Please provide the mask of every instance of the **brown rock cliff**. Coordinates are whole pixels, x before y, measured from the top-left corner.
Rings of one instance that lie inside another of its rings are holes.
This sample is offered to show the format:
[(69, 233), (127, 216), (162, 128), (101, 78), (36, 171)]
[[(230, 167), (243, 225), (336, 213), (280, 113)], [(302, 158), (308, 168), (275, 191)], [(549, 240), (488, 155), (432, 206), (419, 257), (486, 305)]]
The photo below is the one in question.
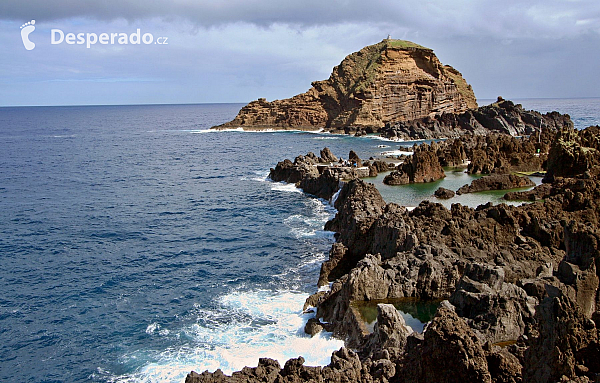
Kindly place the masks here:
[(328, 80), (312, 82), (312, 88), (305, 93), (287, 99), (268, 102), (262, 98), (243, 107), (233, 121), (214, 127), (218, 129), (236, 128), (253, 129), (289, 129), (341, 131), (349, 133), (357, 129), (375, 129), (383, 127), (386, 123), (411, 120), (444, 113), (459, 113), (478, 106), (472, 88), (454, 68), (441, 64), (432, 50), (407, 41), (387, 39), (379, 43), (369, 46), (349, 55), (334, 69)]

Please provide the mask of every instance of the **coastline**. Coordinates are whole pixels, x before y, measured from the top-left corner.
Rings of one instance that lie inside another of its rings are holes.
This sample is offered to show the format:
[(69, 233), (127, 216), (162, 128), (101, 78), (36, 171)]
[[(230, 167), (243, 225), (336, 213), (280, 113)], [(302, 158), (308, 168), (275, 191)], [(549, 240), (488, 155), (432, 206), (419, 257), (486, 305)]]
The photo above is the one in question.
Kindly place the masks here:
[[(233, 374), (231, 380), (270, 381), (278, 376), (306, 380), (326, 378), (330, 380), (385, 381), (392, 379), (402, 381), (448, 381), (448, 370), (436, 370), (431, 364), (444, 360), (458, 366), (471, 358), (470, 367), (458, 371), (457, 380), (500, 381), (502, 376), (525, 377), (536, 380), (544, 374), (531, 358), (546, 358), (550, 366), (553, 356), (544, 351), (547, 346), (545, 337), (535, 336), (536, 331), (555, 331), (555, 327), (543, 327), (555, 320), (543, 314), (545, 309), (560, 304), (570, 307), (565, 313), (571, 320), (584, 321), (595, 313), (596, 294), (587, 294), (585, 289), (564, 279), (562, 265), (585, 256), (568, 244), (573, 236), (583, 237), (592, 248), (595, 234), (579, 224), (564, 227), (553, 225), (553, 230), (564, 230), (564, 237), (546, 241), (543, 233), (534, 233), (523, 218), (535, 214), (554, 223), (561, 216), (581, 221), (597, 220), (597, 213), (579, 202), (573, 213), (560, 207), (572, 196), (570, 189), (582, 190), (589, 205), (599, 189), (598, 181), (591, 179), (580, 185), (580, 181), (553, 177), (565, 176), (563, 168), (569, 162), (557, 148), (562, 141), (555, 137), (550, 152), (548, 181), (554, 186), (540, 197), (545, 201), (516, 207), (489, 204), (475, 209), (453, 205), (451, 211), (436, 203), (424, 202), (411, 211), (394, 204), (386, 204), (374, 187), (359, 180), (351, 180), (332, 192), (331, 184), (340, 182), (326, 172), (314, 174), (297, 159), (294, 166), (308, 173), (295, 176), (288, 172), (286, 176), (303, 180), (294, 182), (298, 188), (307, 177), (318, 180), (326, 197), (338, 192), (336, 217), (325, 225), (325, 229), (335, 231), (337, 240), (330, 251), (329, 260), (323, 263), (318, 285), (331, 287), (316, 293), (308, 299), (305, 307), (317, 307), (316, 319), (308, 323), (306, 331), (312, 333), (325, 329), (346, 340), (346, 347), (333, 354), (331, 365), (323, 367), (305, 367), (303, 358), (289, 360), (282, 369), (276, 361), (261, 359), (257, 368), (248, 368)], [(352, 306), (352, 302), (385, 300), (401, 297), (444, 300), (423, 334), (407, 331), (404, 321), (391, 305), (377, 304), (377, 320), (373, 332), (369, 333)], [(218, 371), (189, 374), (186, 382), (231, 381)], [(490, 310), (485, 318), (474, 314), (485, 309), (480, 298), (473, 300), (472, 293), (497, 303), (504, 299), (511, 303), (508, 308)], [(570, 346), (578, 349), (597, 344), (595, 324), (579, 344)], [(447, 336), (460, 336), (460, 350), (448, 351)], [(397, 261), (400, 253), (420, 266), (407, 268)], [(492, 371), (489, 360), (502, 359), (509, 365)], [(596, 272), (579, 265), (583, 278), (593, 278)], [(461, 227), (470, 227), (479, 234), (464, 236)], [(428, 348), (437, 355), (432, 359), (424, 360)], [(429, 270), (425, 279), (420, 279), (423, 267)], [(566, 252), (561, 249), (561, 241), (567, 241)], [(587, 363), (584, 359), (568, 363)], [(429, 256), (418, 255), (425, 249)], [(596, 276), (594, 291), (599, 287)], [(465, 243), (451, 245), (458, 240)], [(502, 257), (492, 255), (501, 252)]]

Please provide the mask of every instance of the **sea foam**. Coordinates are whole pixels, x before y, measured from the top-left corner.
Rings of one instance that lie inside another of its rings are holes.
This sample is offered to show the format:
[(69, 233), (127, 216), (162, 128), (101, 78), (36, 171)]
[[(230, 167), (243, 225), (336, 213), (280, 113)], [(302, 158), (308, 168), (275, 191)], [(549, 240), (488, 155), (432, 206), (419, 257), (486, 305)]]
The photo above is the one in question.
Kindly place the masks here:
[(300, 311), (307, 296), (303, 292), (254, 290), (252, 291), (234, 291), (217, 299), (220, 307), (217, 311), (198, 310), (198, 322), (181, 330), (182, 336), (191, 341), (178, 347), (172, 347), (160, 352), (146, 351), (129, 357), (134, 358), (147, 358), (149, 361), (132, 374), (108, 378), (113, 382), (182, 382), (191, 370), (202, 372), (206, 370), (213, 371), (219, 368), (228, 374), (247, 366), (257, 366), (259, 357), (267, 357), (276, 359), (282, 367), (286, 360), (300, 356), (306, 359), (305, 365), (312, 366), (326, 365), (330, 363), (331, 353), (343, 346), (343, 341), (331, 338), (331, 334), (323, 332), (312, 338), (303, 332), (304, 325), (315, 314), (304, 314)]

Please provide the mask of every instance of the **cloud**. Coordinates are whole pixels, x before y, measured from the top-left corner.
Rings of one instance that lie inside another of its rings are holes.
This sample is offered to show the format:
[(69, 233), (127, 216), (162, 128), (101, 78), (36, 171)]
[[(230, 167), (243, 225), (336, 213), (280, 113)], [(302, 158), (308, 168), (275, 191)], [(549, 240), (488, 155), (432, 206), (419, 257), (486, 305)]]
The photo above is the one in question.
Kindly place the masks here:
[(396, 28), (400, 26), (427, 35), (472, 36), (500, 38), (545, 37), (562, 38), (591, 32), (600, 33), (600, 3), (596, 0), (540, 0), (524, 2), (520, 0), (509, 0), (502, 2), (486, 0), (435, 0), (431, 1), (409, 0), (394, 2), (387, 0), (335, 0), (269, 1), (245, 0), (174, 0), (139, 1), (135, 0), (59, 0), (55, 1), (39, 0), (1, 0), (0, 5), (0, 18), (12, 20), (43, 19), (48, 21), (82, 17), (107, 21), (118, 19), (133, 21), (150, 18), (175, 19), (186, 19), (200, 27), (211, 27), (240, 22), (266, 27), (276, 24), (295, 25), (299, 28), (323, 25), (332, 25), (348, 23), (377, 25), (383, 28)]
[[(595, 74), (600, 57), (600, 2), (567, 0), (523, 1), (509, 0), (503, 2), (455, 0), (406, 1), (398, 2), (375, 0), (369, 3), (355, 0), (288, 2), (242, 0), (218, 1), (164, 0), (143, 1), (29, 0), (0, 0), (0, 40), (4, 54), (0, 55), (0, 105), (54, 104), (227, 102), (248, 101), (261, 97), (272, 99), (289, 97), (308, 90), (311, 81), (325, 79), (346, 55), (381, 40), (390, 32), (393, 38), (407, 39), (434, 49), (441, 61), (459, 69), (480, 98), (511, 97), (557, 97), (598, 96), (600, 81)], [(50, 46), (50, 28), (59, 28), (67, 32), (133, 32), (137, 27), (156, 36), (169, 36), (169, 46), (96, 46), (90, 49), (66, 44)], [(21, 23), (35, 18), (37, 29), (32, 36), (37, 48), (31, 52), (24, 49), (18, 32)]]

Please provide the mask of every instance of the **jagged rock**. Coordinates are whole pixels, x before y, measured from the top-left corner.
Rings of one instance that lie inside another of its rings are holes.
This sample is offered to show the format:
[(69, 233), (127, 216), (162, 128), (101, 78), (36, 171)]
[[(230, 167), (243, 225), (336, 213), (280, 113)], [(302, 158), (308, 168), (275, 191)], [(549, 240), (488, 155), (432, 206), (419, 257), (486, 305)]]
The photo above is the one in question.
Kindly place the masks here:
[(338, 158), (334, 155), (328, 147), (326, 147), (320, 151), (320, 162), (325, 163), (331, 163), (338, 162)]
[(495, 343), (516, 340), (524, 334), (526, 326), (532, 323), (535, 312), (535, 307), (538, 303), (536, 299), (528, 296), (526, 292), (516, 285), (504, 282), (504, 269), (500, 267), (493, 267), (476, 263), (467, 265), (464, 274), (455, 291), (449, 300), (456, 308), (457, 314), (466, 319), (468, 324), (477, 333), (484, 343), (488, 342)]
[(368, 244), (362, 238), (368, 231), (375, 220), (382, 213), (385, 202), (373, 184), (366, 183), (360, 180), (352, 180), (344, 185), (341, 190), (336, 201), (335, 206), (338, 212), (334, 218), (326, 223), (325, 229), (341, 233), (337, 240), (343, 243), (347, 247), (353, 250), (346, 252), (351, 256), (355, 254), (365, 255)]
[(347, 267), (339, 268), (338, 267), (339, 262), (343, 259), (348, 249), (343, 243), (338, 242), (333, 244), (329, 252), (329, 256), (328, 260), (322, 263), (320, 272), (320, 276), (317, 284), (319, 287), (327, 285), (330, 280), (332, 281), (337, 279), (347, 272)]
[(496, 347), (496, 349), (489, 353), (486, 353), (486, 358), (488, 365), (488, 369), (492, 378), (492, 382), (497, 383), (522, 383), (522, 365), (518, 358), (504, 348)]
[(402, 316), (398, 312), (394, 306), (390, 304), (377, 304), (377, 321), (374, 328), (374, 332), (368, 338), (365, 345), (366, 349), (372, 354), (383, 349), (402, 349), (406, 346), (407, 338), (411, 332), (407, 326)]
[(578, 309), (577, 305), (558, 290), (557, 296), (545, 298), (538, 307), (536, 315), (537, 320), (540, 324), (539, 335), (533, 339), (530, 346), (525, 353), (523, 376), (524, 381), (536, 383), (560, 381), (562, 377), (573, 380), (584, 377), (595, 381), (600, 373), (600, 349), (598, 343), (598, 333), (595, 323), (585, 318)]
[(413, 140), (443, 138), (456, 138), (467, 135), (474, 135), (485, 136), (492, 132), (503, 133), (514, 136), (521, 135), (536, 135), (541, 129), (555, 132), (563, 127), (572, 128), (573, 124), (568, 115), (562, 115), (556, 112), (541, 114), (537, 112), (524, 110), (520, 104), (516, 105), (510, 101), (499, 99), (497, 102), (461, 113), (443, 113), (417, 119), (399, 120), (389, 123), (379, 131), (384, 136), (390, 138), (399, 138), (407, 140)]
[(556, 138), (553, 143), (548, 156), (548, 168), (545, 180), (550, 181), (555, 177), (567, 177), (586, 176), (583, 178), (597, 178), (600, 172), (600, 145), (598, 142), (600, 134), (598, 125), (595, 127), (591, 127), (579, 132), (573, 129), (564, 129), (557, 133)]
[(383, 183), (384, 183), (391, 186), (409, 184), (410, 182), (410, 178), (408, 174), (403, 172), (397, 171), (393, 171), (393, 172), (385, 176)]
[(496, 174), (473, 180), (470, 185), (465, 185), (458, 189), (457, 194), (459, 195), (469, 193), (492, 190), (503, 190), (536, 186), (534, 185), (536, 184), (527, 177), (519, 176), (511, 174)]
[(340, 185), (340, 180), (339, 175), (334, 172), (331, 168), (327, 168), (317, 177), (311, 173), (304, 176), (297, 186), (307, 193), (323, 199), (328, 200), (336, 193)]
[(288, 159), (277, 163), (276, 167), (270, 169), (269, 178), (277, 183), (282, 181), (293, 184), (299, 183), (304, 177), (309, 176), (317, 177), (319, 175), (317, 169), (312, 161), (308, 158), (304, 156), (298, 156), (293, 163)]
[(323, 326), (318, 319), (314, 318), (310, 318), (307, 322), (304, 329), (305, 333), (310, 334), (308, 335), (314, 336), (323, 330)]
[(566, 256), (559, 265), (558, 272), (558, 278), (564, 283), (573, 288), (575, 292), (573, 299), (577, 304), (578, 308), (585, 317), (590, 318), (594, 312), (600, 311), (600, 297), (598, 293), (600, 269), (600, 252), (599, 250), (600, 238), (597, 227), (595, 228), (571, 221), (565, 228), (565, 238)]
[(372, 164), (376, 169), (379, 172), (383, 172), (391, 170), (395, 168), (395, 166), (391, 163), (379, 160), (375, 160)]
[(482, 344), (466, 323), (455, 313), (451, 305), (446, 301), (439, 307), (435, 317), (427, 327), (422, 344), (414, 349), (407, 359), (404, 370), (406, 382), (441, 382), (445, 383), (482, 382), (492, 382)]
[[(304, 366), (305, 359), (301, 357), (287, 360), (282, 370), (276, 360), (261, 358), (257, 367), (253, 368), (246, 367), (230, 376), (224, 375), (220, 369), (211, 374), (207, 371), (201, 374), (192, 371), (186, 378), (185, 383), (259, 383), (276, 383), (323, 382), (323, 381), (335, 383), (363, 381), (362, 363), (355, 352), (342, 348), (332, 354), (331, 363), (325, 367), (312, 367)], [(369, 381), (372, 381), (372, 376), (368, 375)]]
[(305, 93), (287, 99), (268, 102), (262, 99), (250, 103), (242, 108), (234, 120), (213, 128), (220, 129), (241, 127), (245, 129), (291, 129), (324, 130), (350, 133), (360, 131), (359, 135), (379, 128), (392, 121), (405, 121), (445, 112), (454, 113), (477, 107), (474, 93), (458, 71), (447, 65), (442, 65), (432, 50), (407, 41), (387, 39), (377, 44), (366, 47), (348, 56), (334, 69), (328, 80), (312, 82), (312, 88)]
[[(336, 231), (337, 242), (333, 245), (328, 261), (323, 264), (319, 284), (331, 283), (329, 291), (320, 291), (309, 298), (306, 305), (316, 307), (316, 319), (311, 322), (315, 328), (322, 325), (336, 336), (345, 339), (348, 346), (361, 351), (357, 354), (344, 348), (332, 354), (331, 363), (325, 367), (306, 367), (302, 358), (292, 359), (281, 369), (276, 361), (261, 359), (257, 368), (245, 368), (229, 377), (220, 372), (188, 375), (186, 382), (351, 382), (430, 382), (513, 382), (596, 381), (600, 373), (600, 350), (597, 325), (600, 321), (599, 263), (600, 180), (595, 178), (596, 164), (576, 178), (552, 177), (550, 187), (543, 188), (544, 202), (514, 206), (486, 204), (474, 209), (454, 203), (450, 210), (439, 204), (425, 201), (410, 212), (398, 205), (385, 203), (373, 185), (355, 179), (343, 186), (335, 203), (338, 213), (326, 226)], [(378, 305), (378, 321), (373, 334), (368, 334), (353, 301), (405, 298), (452, 299), (443, 303), (424, 333), (406, 335), (402, 320), (390, 305)], [(577, 134), (576, 141), (583, 147), (594, 148), (600, 144), (599, 128), (589, 128)], [(435, 153), (460, 160), (460, 149), (451, 149), (455, 143), (437, 145)], [(314, 166), (315, 155), (297, 157), (294, 165)], [(461, 139), (467, 155), (476, 147)], [(514, 142), (494, 139), (486, 143)]]
[(351, 166), (362, 167), (362, 161), (358, 155), (353, 151), (351, 150), (349, 153), (348, 161), (353, 165)]
[(434, 194), (437, 198), (444, 199), (449, 199), (454, 197), (455, 196), (455, 192), (451, 190), (441, 187), (437, 189)]
[(509, 192), (505, 194), (503, 198), (507, 200), (514, 201), (534, 201), (543, 199), (548, 197), (552, 195), (552, 184), (543, 184), (537, 186), (533, 189), (528, 191), (514, 192)]
[(433, 144), (431, 146), (424, 143), (415, 148), (414, 154), (407, 159), (404, 163), (398, 165), (397, 170), (391, 173), (384, 178), (384, 183), (390, 185), (399, 185), (411, 183), (417, 183), (432, 182), (444, 178), (445, 174), (443, 169), (440, 164), (436, 153), (437, 145)]

